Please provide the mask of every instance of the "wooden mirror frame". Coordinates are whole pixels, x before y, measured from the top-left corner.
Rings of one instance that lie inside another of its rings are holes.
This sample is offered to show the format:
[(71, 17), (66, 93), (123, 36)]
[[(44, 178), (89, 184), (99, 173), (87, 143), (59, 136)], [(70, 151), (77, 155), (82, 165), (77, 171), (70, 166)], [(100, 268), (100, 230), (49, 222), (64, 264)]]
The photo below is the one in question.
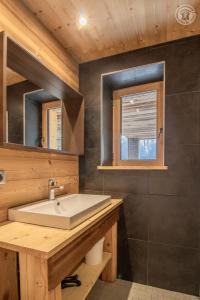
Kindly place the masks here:
[[(68, 85), (54, 74), (30, 53), (13, 40), (9, 38), (5, 32), (0, 32), (0, 108), (0, 147), (18, 149), (32, 151), (37, 151), (68, 154), (82, 155), (84, 152), (84, 103), (83, 96)], [(7, 104), (6, 71), (7, 66), (8, 67), (15, 70), (24, 76), (33, 83), (40, 86), (59, 99), (62, 99), (63, 103), (63, 113), (62, 120), (63, 124), (62, 133), (63, 151), (49, 149), (45, 148), (33, 147), (17, 144), (7, 143), (7, 137), (6, 112)]]

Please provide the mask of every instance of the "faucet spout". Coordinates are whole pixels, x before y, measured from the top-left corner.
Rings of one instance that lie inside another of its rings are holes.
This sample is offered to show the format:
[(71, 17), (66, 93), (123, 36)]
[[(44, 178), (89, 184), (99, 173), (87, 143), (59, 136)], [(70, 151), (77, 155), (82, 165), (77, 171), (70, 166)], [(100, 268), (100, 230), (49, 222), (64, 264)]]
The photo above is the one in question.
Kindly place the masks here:
[(56, 182), (55, 178), (50, 178), (48, 182), (48, 199), (51, 200), (55, 200), (56, 198), (55, 192), (57, 189), (60, 190), (64, 190), (64, 185), (58, 185)]

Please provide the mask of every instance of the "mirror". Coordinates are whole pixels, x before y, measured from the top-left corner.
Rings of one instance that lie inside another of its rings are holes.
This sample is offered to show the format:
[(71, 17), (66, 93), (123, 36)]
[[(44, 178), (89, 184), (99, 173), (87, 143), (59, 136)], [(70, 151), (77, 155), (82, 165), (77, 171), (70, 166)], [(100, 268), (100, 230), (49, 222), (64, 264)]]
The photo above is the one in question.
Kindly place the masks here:
[(0, 35), (0, 64), (0, 98), (0, 147), (35, 151), (52, 152), (62, 152), (70, 154), (81, 155), (84, 153), (84, 101), (82, 95), (77, 91), (72, 88), (51, 71), (32, 55), (6, 35), (4, 31)]
[(54, 96), (44, 89), (36, 85), (20, 74), (12, 69), (7, 67), (6, 85), (7, 91), (7, 139), (8, 143), (20, 144), (26, 146), (48, 148), (46, 149), (62, 150), (62, 101)]

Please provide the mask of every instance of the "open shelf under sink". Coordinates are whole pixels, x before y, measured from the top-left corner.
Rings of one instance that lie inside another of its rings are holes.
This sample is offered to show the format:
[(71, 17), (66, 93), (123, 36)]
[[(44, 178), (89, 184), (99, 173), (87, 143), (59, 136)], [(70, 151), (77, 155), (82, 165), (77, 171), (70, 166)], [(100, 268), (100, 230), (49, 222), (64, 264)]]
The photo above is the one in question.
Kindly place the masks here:
[(104, 251), (102, 262), (99, 264), (94, 266), (90, 266), (84, 263), (84, 262), (75, 270), (74, 274), (78, 274), (81, 281), (81, 286), (67, 288), (62, 290), (62, 300), (72, 299), (81, 300), (85, 299), (91, 290), (97, 280), (104, 269), (111, 259), (112, 255), (111, 253), (105, 252)]

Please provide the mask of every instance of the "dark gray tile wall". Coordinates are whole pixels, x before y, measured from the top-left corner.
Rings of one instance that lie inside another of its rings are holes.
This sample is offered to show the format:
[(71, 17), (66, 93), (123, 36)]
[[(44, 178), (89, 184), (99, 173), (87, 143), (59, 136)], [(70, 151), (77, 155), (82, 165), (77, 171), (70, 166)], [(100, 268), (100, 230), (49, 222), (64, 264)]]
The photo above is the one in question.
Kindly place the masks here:
[[(81, 159), (80, 182), (82, 191), (93, 193), (105, 193), (110, 194), (114, 197), (124, 197), (124, 203), (120, 219), (118, 241), (119, 239), (118, 273), (121, 278), (172, 290), (198, 295), (200, 282), (200, 38), (198, 37), (140, 50), (107, 58), (80, 65), (80, 78), (81, 90), (86, 100), (86, 118), (85, 157)], [(100, 162), (100, 84), (101, 74), (158, 61), (166, 61), (166, 95), (165, 118), (166, 129), (165, 140), (166, 145), (165, 152), (166, 163), (169, 167), (169, 171), (97, 171), (97, 166)]]

